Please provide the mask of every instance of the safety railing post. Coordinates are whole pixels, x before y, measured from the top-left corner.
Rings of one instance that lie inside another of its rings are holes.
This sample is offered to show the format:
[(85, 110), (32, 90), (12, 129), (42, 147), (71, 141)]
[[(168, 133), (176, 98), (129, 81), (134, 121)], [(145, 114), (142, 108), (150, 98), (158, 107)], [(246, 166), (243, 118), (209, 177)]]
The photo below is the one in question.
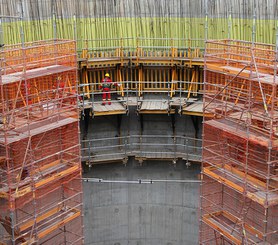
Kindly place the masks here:
[(126, 158), (127, 156), (127, 137), (125, 137), (124, 142), (124, 152)]
[(91, 99), (92, 104), (91, 111), (91, 112), (93, 116), (94, 108), (94, 100), (95, 102), (94, 94), (95, 96), (94, 90), (94, 86), (92, 86)]
[(175, 55), (174, 52), (174, 45), (172, 37), (170, 40), (171, 50), (171, 64), (173, 67), (173, 59)]
[(186, 166), (189, 166), (190, 165), (189, 160), (189, 141), (187, 137), (186, 140)]
[(85, 115), (84, 110), (85, 112), (85, 99), (84, 86), (82, 86), (82, 99), (83, 97), (82, 102), (82, 119), (84, 119)]
[(168, 79), (167, 84), (168, 90), (167, 95), (167, 99), (168, 109), (168, 113), (170, 113), (170, 82)]
[(137, 49), (136, 56), (136, 65), (140, 64), (139, 63), (139, 51), (140, 53), (139, 46), (139, 37), (137, 37), (136, 40), (136, 47), (137, 45), (136, 51)]
[(88, 61), (89, 56), (88, 51), (88, 41), (86, 38), (85, 43), (85, 53), (83, 58), (86, 58)]
[(181, 89), (182, 85), (182, 81), (179, 81), (179, 87), (180, 97), (179, 95), (180, 99), (180, 109), (179, 110), (181, 116), (182, 114), (182, 96), (181, 95), (182, 91), (182, 87)]
[(121, 65), (123, 66), (124, 53), (123, 50), (123, 38), (121, 38), (120, 41), (120, 55)]
[(142, 140), (142, 135), (140, 135), (139, 149), (139, 155), (141, 159), (143, 157), (142, 146), (143, 145)]
[(126, 84), (126, 105), (127, 115), (129, 112), (129, 81), (127, 81)]
[(174, 163), (176, 163), (177, 155), (177, 140), (175, 135), (174, 137)]
[(139, 95), (138, 90), (138, 83), (139, 82), (135, 81), (136, 93), (136, 100), (137, 112), (139, 109), (139, 104), (137, 103), (139, 103), (138, 99)]
[(91, 161), (92, 163), (91, 158), (91, 142), (89, 139), (88, 144), (88, 155), (89, 161), (88, 159), (89, 165), (90, 169), (91, 167)]

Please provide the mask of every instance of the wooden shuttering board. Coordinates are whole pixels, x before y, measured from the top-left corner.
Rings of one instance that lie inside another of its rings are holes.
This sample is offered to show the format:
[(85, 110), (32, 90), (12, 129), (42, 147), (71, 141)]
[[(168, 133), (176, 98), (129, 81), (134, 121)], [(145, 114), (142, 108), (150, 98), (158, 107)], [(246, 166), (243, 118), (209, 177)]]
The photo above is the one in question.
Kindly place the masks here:
[(186, 106), (186, 103), (189, 103), (191, 105), (193, 103), (202, 103), (202, 101), (201, 101), (197, 98), (193, 98), (177, 97), (172, 97), (170, 102), (171, 106)]
[(183, 106), (182, 111), (182, 113), (186, 115), (190, 115), (203, 116), (203, 104), (201, 103), (194, 103), (192, 104)]
[(93, 112), (95, 116), (98, 115), (104, 115), (121, 114), (125, 114), (126, 112), (126, 107), (120, 102), (118, 102), (112, 101), (110, 105), (109, 106), (108, 101), (106, 101), (105, 105), (102, 105), (102, 102), (93, 103)]
[(196, 102), (188, 105), (184, 105), (182, 108), (182, 114), (186, 115), (203, 116), (210, 118), (215, 116), (215, 114), (207, 110), (204, 111), (203, 107), (203, 103), (201, 102)]
[(141, 106), (139, 110), (139, 112), (148, 111), (159, 111), (168, 112), (169, 108), (169, 104), (167, 100), (159, 101), (144, 101), (143, 99)]

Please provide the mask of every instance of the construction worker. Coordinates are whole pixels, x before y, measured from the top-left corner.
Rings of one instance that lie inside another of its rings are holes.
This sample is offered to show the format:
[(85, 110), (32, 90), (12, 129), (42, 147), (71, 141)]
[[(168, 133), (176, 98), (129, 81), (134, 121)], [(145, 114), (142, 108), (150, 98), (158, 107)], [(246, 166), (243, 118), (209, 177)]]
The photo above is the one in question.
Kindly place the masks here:
[(120, 84), (114, 83), (112, 81), (110, 78), (110, 77), (109, 73), (106, 73), (104, 79), (102, 79), (100, 87), (100, 90), (101, 88), (103, 93), (102, 96), (102, 105), (105, 105), (106, 103), (106, 97), (108, 101), (108, 105), (111, 105), (111, 95), (110, 90), (111, 92), (111, 88), (113, 85), (117, 86), (121, 86)]

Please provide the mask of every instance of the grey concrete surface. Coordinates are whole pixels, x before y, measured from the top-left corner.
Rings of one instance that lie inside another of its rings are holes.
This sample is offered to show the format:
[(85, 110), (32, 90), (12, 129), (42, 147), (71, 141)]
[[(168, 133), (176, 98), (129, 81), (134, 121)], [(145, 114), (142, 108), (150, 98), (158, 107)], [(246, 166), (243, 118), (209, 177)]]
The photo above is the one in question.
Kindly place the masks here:
[[(136, 113), (134, 107), (128, 115), (123, 115), (121, 120), (120, 131), (118, 133), (117, 122), (117, 116), (109, 116), (89, 117), (88, 122), (89, 126), (88, 127), (87, 139), (94, 138), (93, 139), (114, 137), (118, 136), (139, 135), (142, 133), (142, 135), (173, 135), (172, 125), (172, 121), (171, 116), (165, 115), (144, 115), (141, 119), (143, 122), (143, 129), (141, 132), (141, 128), (140, 117)], [(193, 137), (195, 136), (195, 132), (192, 120), (190, 116), (183, 115), (181, 116), (177, 114), (175, 116), (175, 121), (176, 135)], [(198, 120), (198, 138), (201, 139), (202, 123), (202, 118), (197, 116)], [(82, 136), (83, 138), (85, 125), (85, 120), (81, 120), (80, 125)]]
[(200, 161), (202, 143), (201, 139), (202, 125), (201, 127), (202, 117), (193, 117), (198, 129), (197, 135), (197, 139), (195, 140), (196, 133), (193, 122), (192, 117), (183, 115), (181, 116), (177, 114), (173, 116), (165, 115), (146, 115), (140, 116), (136, 114), (135, 107), (128, 115), (116, 116), (87, 117), (81, 121), (81, 125), (82, 139), (87, 139), (82, 144), (82, 160), (93, 163), (98, 162), (103, 162), (112, 161), (116, 158), (125, 160), (127, 156), (132, 156), (143, 159), (145, 158), (152, 159), (172, 159), (173, 161), (177, 159), (186, 159), (189, 161)]
[[(180, 183), (164, 182), (149, 184), (102, 183), (84, 182), (84, 219), (85, 245), (100, 245), (193, 245), (198, 243), (198, 215), (199, 191), (199, 183)], [(184, 161), (180, 161), (174, 166), (170, 162), (154, 161), (145, 161), (141, 167), (135, 160), (131, 158), (126, 166), (122, 164), (106, 164), (93, 166), (91, 170), (86, 169), (82, 177), (94, 177), (112, 180), (129, 180), (146, 179), (177, 180), (198, 179), (200, 169), (200, 165), (191, 165), (188, 169), (185, 165)]]

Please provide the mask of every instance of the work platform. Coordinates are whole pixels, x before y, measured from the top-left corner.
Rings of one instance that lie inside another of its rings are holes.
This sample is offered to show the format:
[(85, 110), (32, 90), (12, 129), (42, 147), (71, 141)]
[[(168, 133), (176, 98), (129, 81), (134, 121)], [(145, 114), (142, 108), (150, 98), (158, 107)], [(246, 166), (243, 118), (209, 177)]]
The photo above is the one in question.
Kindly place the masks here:
[(98, 139), (82, 140), (82, 161), (89, 165), (105, 163), (119, 162), (126, 163), (129, 157), (133, 157), (141, 163), (147, 160), (165, 160), (172, 161), (174, 164), (179, 158), (187, 162), (201, 162), (201, 155), (202, 143), (200, 139), (188, 137), (178, 136), (174, 137), (170, 136), (152, 135), (134, 135), (132, 136), (118, 137)]
[(88, 101), (84, 101), (84, 103), (80, 103), (79, 106), (81, 110), (88, 109), (90, 109), (92, 113), (92, 116), (96, 116), (115, 115), (120, 115), (125, 114), (127, 113), (127, 109), (126, 105), (122, 102), (115, 101), (111, 101), (111, 105), (106, 102), (104, 106), (102, 103), (102, 101), (93, 102), (86, 100)]
[[(80, 88), (79, 92), (94, 103), (98, 100), (93, 99), (95, 95), (101, 93), (100, 87), (100, 83), (106, 73), (109, 73), (113, 82), (123, 85), (121, 88), (114, 88), (123, 97), (136, 97), (136, 102), (137, 110), (139, 114), (174, 114), (177, 108), (181, 114), (189, 115), (202, 116), (201, 108), (189, 108), (183, 110), (184, 105), (182, 100), (178, 106), (174, 98), (180, 95), (181, 99), (188, 101), (193, 98), (200, 98), (203, 90), (203, 58), (204, 48), (200, 46), (204, 42), (200, 40), (160, 39), (137, 38), (136, 45), (132, 47), (130, 41), (123, 38), (118, 40), (113, 39), (113, 43), (119, 43), (114, 47), (109, 46), (109, 40), (85, 40), (85, 44), (80, 56), (79, 62), (80, 76)], [(97, 107), (96, 115), (110, 115), (112, 112), (107, 108), (103, 111)], [(149, 101), (148, 94), (156, 95), (161, 94), (161, 96)], [(126, 107), (134, 105), (135, 101), (126, 101)], [(156, 45), (148, 46), (149, 41), (157, 44)], [(123, 110), (113, 113), (120, 114)]]
[(138, 100), (138, 105), (137, 110), (139, 114), (173, 114), (175, 113), (175, 109), (171, 108), (170, 101), (168, 100), (146, 100), (142, 99), (144, 100)]
[(267, 242), (262, 242), (263, 237), (262, 233), (258, 231), (253, 227), (249, 225), (244, 224), (243, 226), (240, 221), (237, 217), (226, 211), (219, 211), (217, 212), (216, 212), (205, 215), (203, 219), (205, 223), (212, 227), (218, 232), (219, 232), (229, 239), (229, 240), (233, 242), (233, 244), (240, 245), (242, 244), (242, 240), (241, 238), (242, 234), (242, 229), (246, 230), (245, 231), (246, 240), (254, 242), (254, 244), (258, 244), (269, 245), (271, 244)]
[(80, 101), (79, 106), (80, 110), (90, 109), (93, 116), (119, 115), (127, 114), (130, 109), (129, 107), (136, 107), (138, 114), (169, 114), (167, 115), (178, 113), (182, 115), (186, 115), (202, 117), (204, 116), (208, 117), (212, 117), (216, 114), (212, 113), (203, 114), (203, 104), (202, 100), (197, 99), (191, 99), (175, 97), (167, 99), (161, 99), (159, 95), (146, 98), (142, 96), (138, 97), (138, 98), (133, 96), (129, 97), (120, 97), (116, 100), (112, 100), (110, 106), (106, 101), (106, 105), (102, 105), (102, 101), (95, 101), (93, 102), (89, 100)]
[(203, 105), (202, 101), (197, 101), (194, 103), (195, 102), (188, 104), (190, 105), (184, 105), (182, 108), (182, 113), (183, 115), (187, 115), (202, 116), (200, 117), (204, 116), (203, 109)]

